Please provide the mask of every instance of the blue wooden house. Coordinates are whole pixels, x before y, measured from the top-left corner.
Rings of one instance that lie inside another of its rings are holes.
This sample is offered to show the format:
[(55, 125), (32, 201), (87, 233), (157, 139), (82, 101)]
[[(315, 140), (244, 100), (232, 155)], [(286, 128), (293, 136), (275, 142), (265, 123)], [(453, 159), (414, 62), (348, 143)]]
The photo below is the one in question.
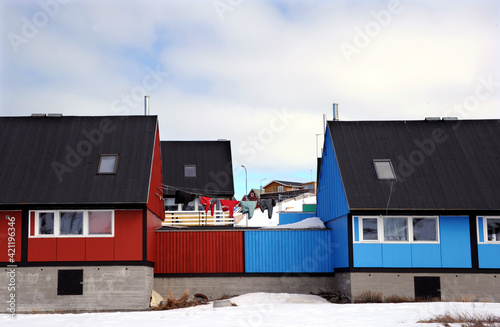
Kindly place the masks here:
[(498, 286), (500, 275), (500, 120), (460, 120), (449, 118), (434, 118), (420, 121), (332, 121), (327, 124), (319, 177), (317, 214), (332, 231), (334, 247), (333, 260), (337, 287), (354, 299), (365, 291), (380, 292), (383, 296), (396, 295), (411, 297), (439, 297), (446, 300), (460, 299), (464, 296), (500, 301)]

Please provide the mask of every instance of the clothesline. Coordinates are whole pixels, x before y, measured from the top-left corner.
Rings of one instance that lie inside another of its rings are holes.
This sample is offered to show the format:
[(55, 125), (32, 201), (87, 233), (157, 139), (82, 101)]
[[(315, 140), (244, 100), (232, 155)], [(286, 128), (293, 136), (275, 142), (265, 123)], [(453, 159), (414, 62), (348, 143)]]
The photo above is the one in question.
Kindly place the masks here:
[[(203, 196), (200, 199), (201, 204), (205, 206), (205, 212), (208, 213), (208, 210), (211, 209), (211, 215), (214, 216), (214, 208), (216, 203), (220, 201), (223, 211), (229, 211), (230, 217), (233, 218), (234, 208), (239, 205), (242, 209), (242, 213), (248, 213), (248, 219), (252, 218), (254, 210), (256, 209), (258, 204), (262, 212), (268, 209), (268, 218), (272, 219), (273, 209), (276, 203), (276, 199), (263, 199), (259, 201), (243, 201), (219, 199), (213, 199), (209, 197)], [(183, 205), (183, 210), (185, 210), (190, 203), (196, 199), (196, 194), (177, 189), (175, 193), (175, 201), (174, 203)]]

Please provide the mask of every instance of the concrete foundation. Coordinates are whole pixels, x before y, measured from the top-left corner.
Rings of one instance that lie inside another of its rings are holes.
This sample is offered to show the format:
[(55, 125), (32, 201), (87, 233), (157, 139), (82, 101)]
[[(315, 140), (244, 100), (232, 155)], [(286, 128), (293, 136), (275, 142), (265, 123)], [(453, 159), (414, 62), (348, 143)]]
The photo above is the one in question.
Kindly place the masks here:
[(164, 297), (168, 297), (171, 290), (177, 299), (187, 290), (192, 295), (199, 293), (206, 295), (209, 300), (213, 300), (218, 299), (224, 296), (232, 296), (258, 292), (287, 293), (295, 293), (304, 294), (317, 293), (323, 291), (334, 291), (334, 279), (330, 276), (307, 277), (295, 276), (272, 276), (248, 277), (243, 277), (156, 277), (154, 280), (154, 289)]
[[(0, 304), (0, 312), (7, 313), (14, 307), (17, 312), (35, 312), (75, 310), (79, 311), (96, 310), (139, 310), (149, 308), (150, 298), (153, 285), (153, 268), (142, 266), (107, 266), (73, 267), (36, 267), (0, 268)], [(72, 270), (83, 269), (83, 295), (58, 295), (58, 270)], [(15, 306), (11, 303), (15, 298)]]
[(410, 298), (415, 298), (414, 277), (418, 276), (425, 277), (440, 277), (441, 291), (441, 299), (444, 301), (451, 301), (470, 300), (494, 302), (500, 302), (500, 290), (498, 286), (500, 282), (500, 275), (494, 274), (470, 274), (438, 273), (336, 273), (334, 279), (334, 287), (340, 290), (353, 300), (364, 292), (369, 291), (381, 293), (383, 297), (394, 295), (404, 296)]

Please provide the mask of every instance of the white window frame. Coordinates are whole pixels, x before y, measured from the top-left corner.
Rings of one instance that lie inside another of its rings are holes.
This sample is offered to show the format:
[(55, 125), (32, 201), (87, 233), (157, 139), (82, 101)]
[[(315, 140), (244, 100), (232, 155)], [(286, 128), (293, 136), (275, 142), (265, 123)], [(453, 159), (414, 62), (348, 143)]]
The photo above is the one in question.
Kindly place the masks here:
[[(407, 244), (440, 244), (439, 220), (439, 216), (414, 216), (396, 215), (394, 216), (353, 216), (353, 220), (358, 217), (358, 237), (359, 241), (355, 241), (355, 230), (353, 227), (353, 243), (364, 243)], [(385, 241), (384, 228), (384, 218), (407, 218), (407, 224), (408, 240), (404, 241)], [(415, 241), (413, 231), (413, 218), (420, 218), (435, 219), (436, 233), (436, 241)], [(363, 219), (377, 219), (377, 232), (378, 240), (363, 240)], [(499, 241), (494, 243), (500, 243)]]
[(500, 235), (497, 235), (497, 239), (496, 241), (490, 240), (488, 240), (488, 227), (487, 220), (490, 219), (500, 219), (500, 216), (481, 216), (479, 217), (483, 219), (483, 240), (485, 240), (481, 243), (496, 244), (500, 244)]
[[(30, 217), (32, 212), (36, 213), (35, 214), (34, 225), (34, 235), (28, 236), (31, 238), (100, 238), (105, 238), (114, 237), (115, 227), (115, 211), (107, 209), (76, 210), (72, 209), (66, 210), (62, 210), (42, 210), (30, 211)], [(60, 234), (60, 224), (61, 212), (83, 212), (83, 219), (82, 234)], [(111, 234), (89, 234), (89, 212), (111, 212)], [(39, 213), (54, 213), (54, 234), (39, 234)], [(29, 221), (29, 230), (31, 230), (31, 218)]]
[[(358, 217), (358, 221), (359, 231), (358, 230), (359, 236), (359, 242), (366, 243), (381, 243), (381, 235), (383, 235), (381, 228), (381, 223), (379, 217), (371, 216), (364, 216), (362, 217)], [(377, 240), (364, 240), (363, 225), (363, 219), (376, 219), (377, 221)]]

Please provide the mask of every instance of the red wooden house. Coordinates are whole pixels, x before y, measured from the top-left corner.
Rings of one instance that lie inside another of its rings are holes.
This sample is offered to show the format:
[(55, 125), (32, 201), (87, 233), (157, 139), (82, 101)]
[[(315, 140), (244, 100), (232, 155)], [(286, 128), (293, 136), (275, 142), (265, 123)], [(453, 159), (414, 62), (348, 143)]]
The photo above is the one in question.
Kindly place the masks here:
[[(142, 309), (148, 307), (153, 283), (153, 271), (155, 256), (155, 230), (160, 227), (164, 214), (160, 145), (157, 116), (65, 117), (48, 115), (40, 117), (0, 117), (0, 241), (0, 264), (7, 271), (15, 271), (16, 311), (120, 309)], [(8, 301), (12, 295), (5, 288), (0, 293), (0, 301)], [(1, 274), (0, 281), (4, 286), (12, 276)]]

